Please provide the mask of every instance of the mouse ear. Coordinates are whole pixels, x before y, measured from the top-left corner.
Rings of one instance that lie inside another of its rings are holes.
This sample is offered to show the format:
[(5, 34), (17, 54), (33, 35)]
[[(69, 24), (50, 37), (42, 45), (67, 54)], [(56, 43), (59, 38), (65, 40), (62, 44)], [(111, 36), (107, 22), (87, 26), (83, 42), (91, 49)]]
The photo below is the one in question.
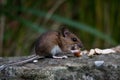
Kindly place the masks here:
[(63, 26), (62, 25), (61, 32), (63, 36), (64, 37), (68, 36), (70, 33), (69, 29), (67, 27)]

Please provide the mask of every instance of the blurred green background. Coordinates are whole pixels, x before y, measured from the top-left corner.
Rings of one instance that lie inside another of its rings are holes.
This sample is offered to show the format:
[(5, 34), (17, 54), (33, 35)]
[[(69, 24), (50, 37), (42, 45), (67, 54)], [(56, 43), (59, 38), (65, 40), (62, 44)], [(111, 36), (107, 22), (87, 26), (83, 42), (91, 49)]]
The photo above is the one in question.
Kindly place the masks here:
[(105, 48), (112, 47), (120, 44), (120, 39), (120, 0), (0, 0), (0, 56), (16, 56), (29, 55), (31, 52), (35, 41), (38, 37), (42, 33), (49, 30), (57, 30), (61, 24), (63, 24), (67, 25), (69, 29), (73, 32), (80, 38), (84, 45), (85, 49), (89, 49), (98, 47), (101, 48)]

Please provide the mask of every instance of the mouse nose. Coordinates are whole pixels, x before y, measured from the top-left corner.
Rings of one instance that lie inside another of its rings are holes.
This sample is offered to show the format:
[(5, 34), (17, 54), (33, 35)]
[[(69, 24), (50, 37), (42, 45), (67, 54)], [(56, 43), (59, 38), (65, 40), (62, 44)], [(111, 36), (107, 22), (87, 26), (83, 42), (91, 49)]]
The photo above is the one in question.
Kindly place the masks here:
[(83, 44), (80, 44), (80, 43), (76, 45), (80, 48), (84, 48)]

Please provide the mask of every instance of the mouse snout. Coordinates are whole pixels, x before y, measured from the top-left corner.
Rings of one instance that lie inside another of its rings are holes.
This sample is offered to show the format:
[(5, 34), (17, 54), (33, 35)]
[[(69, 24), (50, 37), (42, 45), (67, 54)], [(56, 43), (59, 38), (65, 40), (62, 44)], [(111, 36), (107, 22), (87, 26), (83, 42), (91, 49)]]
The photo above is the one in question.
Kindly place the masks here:
[(78, 43), (79, 44), (75, 44), (70, 47), (70, 51), (71, 50), (83, 49), (84, 48), (82, 44)]
[(79, 44), (76, 45), (80, 48), (83, 48), (83, 45), (79, 43)]
[(75, 44), (71, 46), (71, 50), (76, 50), (82, 47), (81, 46), (80, 44)]

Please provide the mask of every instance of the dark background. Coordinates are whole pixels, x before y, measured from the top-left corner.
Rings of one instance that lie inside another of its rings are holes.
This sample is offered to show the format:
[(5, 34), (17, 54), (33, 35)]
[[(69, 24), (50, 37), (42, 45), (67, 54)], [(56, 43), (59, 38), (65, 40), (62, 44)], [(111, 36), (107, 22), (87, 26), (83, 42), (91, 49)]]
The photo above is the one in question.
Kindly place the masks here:
[(33, 46), (34, 42), (38, 37), (42, 33), (48, 30), (57, 30), (61, 24), (63, 24), (67, 25), (69, 29), (73, 32), (80, 38), (83, 43), (86, 49), (90, 50), (89, 49), (98, 47), (99, 48), (105, 48), (112, 47), (120, 44), (120, 0), (0, 0), (0, 56), (15, 56), (28, 55), (31, 53)]

